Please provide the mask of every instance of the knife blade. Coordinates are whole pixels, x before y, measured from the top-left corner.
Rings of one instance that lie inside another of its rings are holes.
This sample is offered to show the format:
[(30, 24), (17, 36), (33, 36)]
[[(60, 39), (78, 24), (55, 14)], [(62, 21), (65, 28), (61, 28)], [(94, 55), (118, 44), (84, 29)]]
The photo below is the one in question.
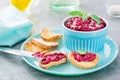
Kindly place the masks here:
[(0, 51), (5, 52), (9, 54), (17, 55), (21, 56), (32, 57), (30, 58), (35, 58), (35, 57), (31, 55), (35, 54), (32, 52), (21, 50), (14, 49), (10, 48), (0, 47)]

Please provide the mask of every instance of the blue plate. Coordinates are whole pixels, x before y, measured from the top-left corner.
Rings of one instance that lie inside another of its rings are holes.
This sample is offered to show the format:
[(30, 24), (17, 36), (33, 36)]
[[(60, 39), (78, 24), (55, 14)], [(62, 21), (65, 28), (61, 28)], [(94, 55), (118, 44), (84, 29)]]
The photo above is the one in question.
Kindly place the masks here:
[[(113, 61), (117, 56), (118, 52), (118, 48), (116, 43), (114, 42), (116, 41), (114, 41), (108, 37), (107, 37), (105, 42), (104, 49), (104, 50), (96, 54), (100, 55), (99, 56), (98, 66), (97, 64), (97, 66), (91, 69), (81, 69), (73, 65), (68, 61), (67, 62), (67, 63), (57, 66), (52, 67), (48, 69), (41, 69), (43, 68), (39, 67), (38, 62), (40, 62), (36, 59), (31, 58), (27, 57), (23, 57), (24, 61), (34, 68), (40, 71), (50, 74), (58, 75), (63, 76), (71, 76), (82, 75), (94, 72), (99, 70), (107, 66), (112, 62), (113, 62)], [(24, 50), (26, 42), (30, 41), (32, 39), (30, 38), (36, 37), (40, 37), (40, 34), (36, 34), (26, 40), (23, 44), (22, 43), (21, 49)], [(64, 49), (63, 40), (61, 39), (59, 43), (61, 44), (57, 47), (59, 48), (55, 48), (58, 50), (62, 50)], [(54, 32), (58, 33), (62, 33), (62, 30), (61, 29), (57, 29), (52, 31), (54, 31)]]

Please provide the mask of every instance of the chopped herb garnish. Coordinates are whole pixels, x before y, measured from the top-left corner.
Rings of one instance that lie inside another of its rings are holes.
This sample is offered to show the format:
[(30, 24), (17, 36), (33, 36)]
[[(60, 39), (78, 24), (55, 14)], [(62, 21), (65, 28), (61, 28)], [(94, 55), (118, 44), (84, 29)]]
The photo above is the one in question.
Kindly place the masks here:
[(81, 11), (73, 11), (69, 12), (69, 15), (74, 16), (80, 16), (81, 17), (82, 15)]
[(87, 53), (86, 52), (85, 50), (82, 50), (78, 51), (78, 52), (83, 55)]
[(77, 16), (82, 17), (83, 20), (87, 20), (88, 18), (87, 12), (83, 11), (72, 11), (68, 13), (70, 14), (69, 15), (73, 16)]
[(91, 15), (91, 18), (97, 22), (99, 25), (100, 23), (100, 18), (99, 17), (95, 15)]

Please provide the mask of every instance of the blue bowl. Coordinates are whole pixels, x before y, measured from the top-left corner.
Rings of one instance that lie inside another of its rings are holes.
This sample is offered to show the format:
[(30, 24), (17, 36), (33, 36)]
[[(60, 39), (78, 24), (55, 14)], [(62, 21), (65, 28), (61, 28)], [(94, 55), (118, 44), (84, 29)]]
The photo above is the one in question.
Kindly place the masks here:
[(98, 52), (104, 49), (104, 45), (106, 36), (108, 29), (108, 23), (104, 18), (103, 20), (105, 21), (106, 25), (107, 26), (99, 30), (95, 31), (91, 31), (87, 32), (83, 31), (78, 31), (72, 30), (68, 28), (64, 25), (65, 21), (69, 19), (71, 17), (67, 17), (69, 18), (64, 19), (62, 23), (64, 36), (64, 41), (65, 47), (71, 51), (75, 51), (84, 50), (90, 52)]

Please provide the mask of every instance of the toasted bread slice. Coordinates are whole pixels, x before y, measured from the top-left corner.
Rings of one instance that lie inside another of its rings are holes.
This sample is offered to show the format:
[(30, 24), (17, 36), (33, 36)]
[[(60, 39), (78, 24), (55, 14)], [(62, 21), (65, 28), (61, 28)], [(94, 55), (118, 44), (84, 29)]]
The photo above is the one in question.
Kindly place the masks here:
[(32, 38), (31, 42), (32, 40), (32, 44), (33, 43), (36, 45), (42, 47), (40, 48), (49, 49), (56, 48), (58, 46), (58, 42), (49, 42), (42, 40), (44, 39), (38, 38), (40, 39), (36, 38)]
[[(48, 64), (42, 64), (40, 60), (39, 65), (39, 66), (45, 69), (47, 69), (53, 66), (56, 66), (66, 62), (67, 60), (67, 55), (65, 53), (66, 58), (62, 58), (61, 60), (49, 62)], [(53, 54), (57, 51), (53, 52), (47, 53), (44, 55)], [(58, 50), (57, 52), (59, 53)]]
[(45, 68), (43, 69), (47, 69), (53, 66), (56, 66), (66, 62), (67, 60), (68, 59), (64, 58), (58, 61), (52, 62), (51, 62), (45, 65), (44, 65), (40, 63), (39, 62), (40, 67)]
[(46, 41), (57, 41), (63, 36), (61, 34), (57, 34), (47, 29), (43, 28), (41, 32), (41, 37)]
[(93, 61), (89, 62), (82, 61), (78, 62), (79, 61), (75, 60), (73, 55), (71, 54), (73, 53), (70, 53), (69, 58), (70, 62), (76, 66), (80, 68), (88, 69), (91, 68), (95, 67), (98, 63), (98, 55), (96, 55), (96, 57)]
[(28, 51), (33, 52), (40, 52), (45, 53), (49, 51), (49, 50), (44, 49), (36, 45), (31, 42), (27, 42), (25, 45), (25, 49)]

